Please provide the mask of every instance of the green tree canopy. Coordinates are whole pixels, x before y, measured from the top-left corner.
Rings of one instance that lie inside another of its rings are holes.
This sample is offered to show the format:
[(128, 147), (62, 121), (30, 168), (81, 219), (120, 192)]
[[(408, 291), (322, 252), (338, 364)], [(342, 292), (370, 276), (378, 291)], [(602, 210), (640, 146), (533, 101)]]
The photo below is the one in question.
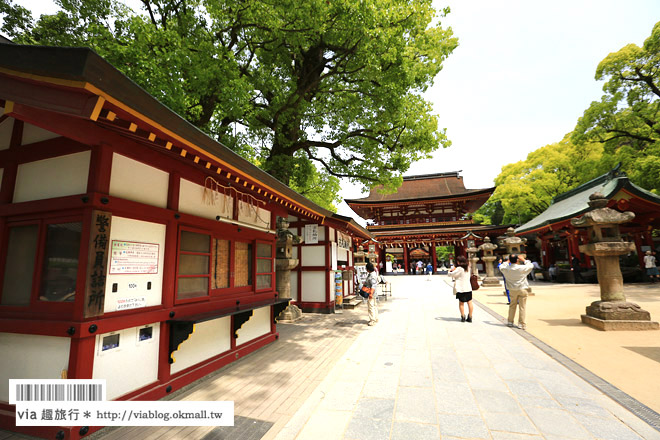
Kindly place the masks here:
[(136, 13), (117, 0), (55, 0), (63, 10), (53, 15), (42, 15), (35, 23), (28, 11), (5, 0), (0, 0), (0, 12), (5, 20), (1, 30), (19, 43), (70, 46), (89, 46), (158, 99), (186, 119), (304, 195), (315, 194), (317, 202), (329, 207), (337, 200), (338, 178), (347, 178), (368, 187), (382, 184), (390, 188), (400, 185), (402, 175), (414, 161), (429, 157), (432, 151), (449, 144), (428, 103), (421, 96), (441, 69), (442, 63), (458, 44), (451, 31), (438, 25), (431, 0), (271, 0), (142, 0), (143, 13)]
[(641, 48), (634, 44), (629, 44), (617, 52), (609, 54), (599, 65), (596, 72), (596, 79), (606, 81), (603, 87), (605, 93), (601, 100), (593, 102), (579, 121), (573, 135), (573, 141), (579, 144), (587, 142), (598, 142), (603, 144), (605, 157), (612, 163), (621, 162), (622, 168), (632, 180), (643, 187), (656, 192), (660, 190), (660, 21), (654, 27), (651, 35)]
[(478, 210), (475, 216), (493, 224), (522, 224), (538, 215), (548, 208), (554, 197), (594, 178), (610, 169), (611, 164), (602, 158), (602, 146), (597, 143), (585, 143), (579, 146), (572, 143), (568, 135), (560, 142), (547, 145), (530, 153), (525, 160), (505, 165), (495, 180), (497, 188), (487, 203)]

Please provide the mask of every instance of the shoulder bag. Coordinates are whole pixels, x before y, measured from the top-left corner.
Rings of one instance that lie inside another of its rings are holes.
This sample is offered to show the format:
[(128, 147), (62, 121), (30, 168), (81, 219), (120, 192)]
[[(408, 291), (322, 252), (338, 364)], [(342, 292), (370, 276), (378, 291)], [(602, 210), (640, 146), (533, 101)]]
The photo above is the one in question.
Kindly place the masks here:
[(470, 283), (472, 291), (478, 290), (480, 287), (479, 283), (478, 282), (478, 278), (476, 275), (472, 274), (470, 277)]

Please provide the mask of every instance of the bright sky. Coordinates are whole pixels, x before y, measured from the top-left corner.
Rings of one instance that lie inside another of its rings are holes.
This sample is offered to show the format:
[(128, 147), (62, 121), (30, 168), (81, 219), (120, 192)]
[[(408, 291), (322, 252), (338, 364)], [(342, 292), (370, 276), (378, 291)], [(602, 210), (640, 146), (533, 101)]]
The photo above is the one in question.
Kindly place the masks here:
[[(602, 94), (602, 84), (594, 80), (595, 68), (604, 57), (630, 43), (641, 45), (650, 34), (654, 24), (660, 20), (660, 0), (556, 0), (543, 2), (524, 0), (434, 0), (436, 10), (450, 4), (451, 12), (442, 24), (451, 27), (459, 40), (459, 46), (444, 64), (444, 68), (427, 94), (439, 118), (439, 126), (447, 128), (447, 135), (453, 144), (450, 148), (436, 152), (432, 159), (415, 163), (405, 175), (426, 174), (461, 170), (467, 188), (489, 188), (504, 165), (525, 159), (528, 153), (547, 144), (557, 142), (576, 125), (577, 120), (592, 101), (599, 100)], [(57, 8), (51, 0), (13, 0), (38, 14), (54, 12)], [(346, 198), (365, 197), (358, 188), (345, 182), (342, 195)], [(338, 213), (354, 217), (358, 216), (343, 202)]]

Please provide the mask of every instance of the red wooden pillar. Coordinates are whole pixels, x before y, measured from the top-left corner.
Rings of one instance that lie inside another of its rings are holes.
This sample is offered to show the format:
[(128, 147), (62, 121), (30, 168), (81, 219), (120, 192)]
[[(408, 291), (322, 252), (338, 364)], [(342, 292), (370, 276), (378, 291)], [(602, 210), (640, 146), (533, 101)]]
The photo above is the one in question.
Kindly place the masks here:
[[(644, 261), (644, 257), (645, 253), (641, 249), (644, 244), (644, 241), (639, 233), (635, 233), (637, 234), (634, 234), (634, 241), (638, 258), (638, 263), (639, 261), (640, 268), (644, 269), (645, 268)], [(646, 234), (650, 236), (652, 234), (649, 233), (645, 234), (644, 239), (646, 238)]]
[(546, 268), (550, 266), (550, 262), (549, 249), (548, 240), (547, 240), (542, 237), (541, 238), (542, 260), (541, 264)]
[(575, 256), (579, 258), (581, 261), (580, 256), (579, 246), (578, 243), (577, 236), (571, 231), (568, 236), (567, 238), (569, 255), (568, 258), (569, 258), (569, 262), (572, 261), (572, 257)]
[[(578, 251), (579, 249), (579, 245), (588, 243), (588, 237), (586, 231), (582, 230), (581, 233), (576, 236), (578, 247)], [(585, 254), (585, 265), (587, 269), (591, 269), (593, 267), (592, 262), (592, 257)]]
[(95, 344), (96, 336), (93, 335), (79, 338), (72, 338), (71, 341), (67, 378), (72, 379), (91, 379), (93, 374), (94, 356)]
[(430, 250), (432, 260), (433, 274), (435, 274), (437, 270), (437, 258), (436, 247), (435, 243), (431, 243)]
[(405, 273), (408, 274), (409, 274), (410, 270), (409, 266), (408, 249), (407, 243), (404, 243), (403, 246), (403, 254)]

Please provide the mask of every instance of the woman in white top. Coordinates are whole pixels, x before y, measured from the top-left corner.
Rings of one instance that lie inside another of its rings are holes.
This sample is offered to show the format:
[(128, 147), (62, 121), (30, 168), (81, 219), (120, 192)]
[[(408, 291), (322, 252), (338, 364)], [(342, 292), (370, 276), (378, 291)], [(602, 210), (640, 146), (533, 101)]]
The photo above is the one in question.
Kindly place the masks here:
[[(450, 271), (450, 275), (455, 283), (456, 292), (456, 297), (459, 301), (459, 309), (461, 316), (461, 322), (472, 322), (473, 307), (472, 300), (472, 290), (470, 282), (470, 277), (471, 273), (468, 265), (467, 260), (464, 256), (457, 256), (456, 261), (458, 266)], [(468, 303), (469, 315), (464, 315), (464, 303)]]

